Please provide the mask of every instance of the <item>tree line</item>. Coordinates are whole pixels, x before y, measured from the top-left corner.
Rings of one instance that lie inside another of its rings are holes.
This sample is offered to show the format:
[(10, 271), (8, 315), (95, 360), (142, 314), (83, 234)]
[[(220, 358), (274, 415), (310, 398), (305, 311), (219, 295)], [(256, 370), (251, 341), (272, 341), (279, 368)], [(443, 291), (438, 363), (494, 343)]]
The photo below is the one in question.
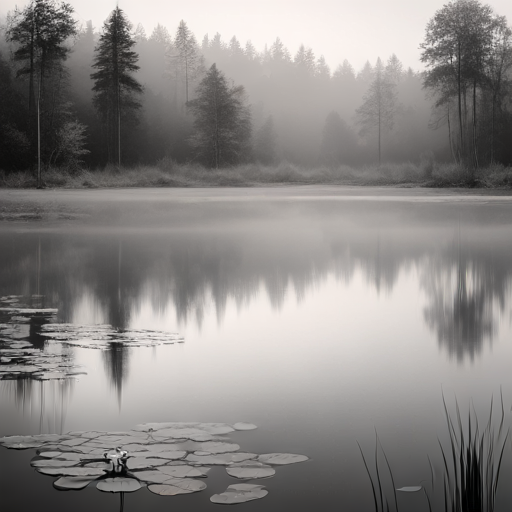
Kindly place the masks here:
[(357, 73), (346, 59), (332, 72), (323, 57), (302, 45), (293, 56), (279, 38), (259, 53), (249, 40), (243, 47), (235, 36), (225, 43), (220, 34), (204, 37), (200, 44), (184, 20), (179, 23), (174, 36), (159, 23), (148, 37), (140, 23), (135, 29), (122, 9), (116, 8), (109, 15), (99, 33), (90, 22), (79, 28), (70, 4), (53, 0), (32, 0), (28, 6), (9, 13), (0, 47), (0, 168), (6, 171), (49, 166), (63, 166), (72, 170), (84, 166), (154, 164), (164, 157), (179, 162), (197, 161), (211, 168), (254, 161), (270, 166), (284, 160), (304, 165), (360, 166), (376, 162), (417, 160), (422, 152), (431, 152), (440, 160), (454, 160), (470, 169), (496, 162), (508, 164), (512, 161), (512, 123), (511, 102), (512, 36), (507, 20), (476, 0), (453, 0), (440, 9), (428, 23), (420, 49), (426, 72), (406, 71), (396, 55), (366, 65)]

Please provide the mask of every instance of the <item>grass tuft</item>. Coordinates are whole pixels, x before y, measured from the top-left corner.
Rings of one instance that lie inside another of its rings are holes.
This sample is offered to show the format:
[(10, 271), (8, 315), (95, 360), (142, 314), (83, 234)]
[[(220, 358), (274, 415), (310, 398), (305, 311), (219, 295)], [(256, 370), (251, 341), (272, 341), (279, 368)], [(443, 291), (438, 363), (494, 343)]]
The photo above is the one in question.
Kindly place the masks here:
[(509, 428), (503, 437), (504, 414), (503, 399), (500, 392), (501, 404), (501, 416), (498, 430), (493, 425), (493, 398), (491, 404), (488, 420), (484, 429), (482, 430), (474, 407), (468, 411), (468, 421), (465, 429), (461, 419), (460, 410), (456, 400), (456, 424), (450, 416), (443, 393), (443, 404), (449, 435), (449, 446), (446, 450), (439, 441), (445, 469), (444, 484), (444, 499), (446, 512), (466, 512), (470, 511), (493, 512), (504, 450), (509, 436)]
[[(470, 187), (512, 189), (512, 169), (499, 165), (493, 165), (470, 173), (466, 168), (453, 164), (437, 164), (431, 155), (422, 155), (419, 163), (392, 163), (354, 168), (344, 165), (333, 167), (322, 166), (314, 167), (303, 167), (287, 162), (282, 162), (274, 166), (266, 166), (254, 163), (218, 169), (209, 169), (195, 163), (179, 164), (170, 158), (162, 158), (155, 166), (143, 165), (121, 168), (111, 165), (96, 170), (80, 169), (50, 168), (43, 171), (42, 178), (46, 188), (110, 188), (143, 187), (233, 187), (288, 185), (345, 185), (368, 186), (433, 187)], [(35, 175), (28, 171), (23, 171), (7, 173), (0, 170), (0, 187), (9, 188), (32, 188), (36, 186)]]

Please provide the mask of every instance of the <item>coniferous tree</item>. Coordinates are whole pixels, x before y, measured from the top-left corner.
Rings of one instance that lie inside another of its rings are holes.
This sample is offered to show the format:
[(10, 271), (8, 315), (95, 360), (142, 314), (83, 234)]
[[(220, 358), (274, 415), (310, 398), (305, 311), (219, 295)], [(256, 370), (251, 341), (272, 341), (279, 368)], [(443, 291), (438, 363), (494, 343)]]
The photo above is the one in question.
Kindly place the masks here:
[[(17, 9), (8, 15), (6, 37), (8, 41), (14, 43), (16, 48), (13, 55), (14, 60), (23, 63), (17, 72), (17, 77), (28, 77), (29, 86), (28, 99), (28, 132), (33, 150), (37, 147), (38, 163), (38, 186), (41, 186), (41, 145), (46, 142), (47, 126), (44, 109), (46, 96), (45, 85), (47, 79), (62, 76), (62, 61), (66, 59), (70, 49), (63, 43), (77, 33), (76, 22), (73, 18), (73, 9), (69, 4), (63, 3), (58, 4), (55, 0), (33, 0), (24, 10)], [(41, 118), (43, 118), (43, 130), (41, 130)], [(53, 120), (50, 114), (48, 119)]]
[(195, 78), (195, 74), (200, 63), (197, 41), (184, 21), (181, 20), (176, 33), (174, 44), (176, 50), (175, 63), (184, 81), (185, 87), (185, 104), (187, 104), (189, 100), (189, 90), (191, 81)]
[(302, 43), (294, 58), (294, 64), (298, 71), (301, 76), (307, 76), (312, 77), (315, 73), (315, 56), (311, 48), (306, 48)]
[(191, 145), (201, 160), (211, 167), (219, 168), (219, 166), (239, 163), (249, 157), (251, 132), (251, 116), (249, 108), (245, 101), (245, 92), (243, 86), (235, 86), (229, 87), (227, 80), (223, 73), (213, 64), (199, 85), (196, 92), (197, 98), (189, 102), (189, 107), (194, 116), (194, 134), (191, 140)]
[(106, 127), (108, 152), (108, 160), (121, 166), (121, 117), (127, 117), (140, 107), (140, 103), (135, 99), (134, 95), (142, 92), (143, 88), (132, 74), (140, 68), (137, 64), (138, 56), (131, 48), (135, 45), (135, 41), (130, 34), (131, 26), (120, 7), (116, 7), (104, 23), (103, 32), (95, 49), (95, 59), (92, 67), (98, 70), (90, 76), (95, 82), (93, 89), (95, 95), (93, 101), (94, 105), (100, 114)]
[(360, 134), (364, 136), (375, 131), (377, 132), (378, 146), (378, 161), (380, 166), (381, 160), (381, 153), (382, 135), (384, 131), (392, 129), (398, 108), (396, 90), (396, 85), (390, 81), (386, 75), (380, 58), (378, 58), (374, 71), (374, 77), (368, 89), (363, 98), (364, 102), (356, 111), (359, 124), (361, 125)]

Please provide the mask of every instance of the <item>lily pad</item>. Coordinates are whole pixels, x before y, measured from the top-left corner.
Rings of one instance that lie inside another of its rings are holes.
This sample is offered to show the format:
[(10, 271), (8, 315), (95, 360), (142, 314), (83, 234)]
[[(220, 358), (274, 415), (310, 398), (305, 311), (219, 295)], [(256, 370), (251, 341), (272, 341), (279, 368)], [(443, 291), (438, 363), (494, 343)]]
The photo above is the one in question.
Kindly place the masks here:
[(53, 483), (54, 487), (59, 490), (80, 490), (86, 487), (95, 480), (95, 478), (81, 477), (61, 477)]
[(422, 486), (407, 486), (405, 487), (404, 487), (396, 489), (397, 491), (404, 492), (416, 492), (421, 490), (422, 488)]
[[(55, 456), (55, 460), (75, 461), (80, 462), (84, 456), (84, 455), (80, 453), (70, 452), (45, 452), (48, 453), (58, 453), (60, 454)], [(43, 456), (43, 451), (39, 456)]]
[(3, 446), (9, 449), (23, 450), (33, 448), (40, 448), (45, 443), (41, 442), (24, 442), (20, 443), (1, 443), (2, 445)]
[(46, 451), (44, 452), (40, 452), (39, 455), (41, 457), (48, 458), (52, 458), (57, 457), (60, 455), (62, 455), (62, 452), (56, 451)]
[(79, 462), (70, 460), (53, 459), (47, 460), (49, 459), (43, 459), (39, 460), (31, 461), (31, 467), (41, 468), (48, 467), (46, 468), (54, 467), (61, 468), (77, 466)]
[(275, 469), (268, 465), (266, 465), (256, 461), (245, 461), (247, 462), (236, 463), (226, 468), (226, 472), (231, 476), (240, 479), (252, 479), (269, 478), (275, 475)]
[(133, 457), (128, 459), (127, 465), (129, 469), (146, 469), (164, 465), (167, 463), (166, 459), (152, 458), (137, 457)]
[(296, 463), (303, 462), (309, 459), (307, 456), (303, 455), (284, 453), (270, 453), (268, 454), (263, 454), (258, 456), (258, 461), (268, 464), (279, 465), (286, 465)]
[(165, 474), (169, 477), (178, 478), (192, 478), (197, 477), (202, 478), (207, 476), (204, 471), (198, 468), (192, 466), (186, 465), (180, 465), (178, 466), (163, 466), (158, 468), (158, 472)]
[(107, 478), (98, 482), (96, 488), (103, 492), (119, 493), (120, 492), (133, 492), (138, 490), (141, 488), (141, 484), (134, 478), (117, 477), (115, 478)]
[(235, 452), (239, 450), (240, 446), (234, 443), (209, 442), (208, 442), (198, 443), (198, 450), (210, 454), (220, 454), (224, 453)]
[(148, 488), (152, 493), (165, 496), (194, 493), (195, 492), (199, 492), (207, 488), (204, 482), (192, 479), (187, 479), (171, 478), (164, 484), (149, 485)]
[(171, 476), (165, 474), (157, 470), (149, 470), (147, 471), (141, 471), (133, 472), (132, 475), (140, 481), (144, 482), (148, 484), (160, 484), (165, 482), (171, 478)]
[(97, 477), (102, 476), (106, 473), (103, 469), (96, 468), (78, 467), (41, 467), (43, 468), (38, 468), (38, 472), (46, 475), (59, 476), (79, 476), (84, 477), (93, 476)]
[(15, 307), (0, 307), (0, 315), (9, 317), (8, 323), (0, 324), (0, 333), (2, 337), (0, 345), (0, 380), (28, 379), (43, 380), (59, 380), (73, 378), (78, 374), (83, 374), (83, 371), (77, 371), (75, 366), (72, 362), (71, 355), (66, 353), (52, 353), (46, 349), (35, 349), (30, 341), (31, 334), (30, 323), (30, 318), (42, 318), (49, 321), (51, 317), (55, 315), (57, 309), (42, 309), (25, 307), (17, 303)]
[(207, 465), (229, 465), (235, 462), (241, 462), (246, 460), (255, 459), (257, 456), (257, 454), (251, 453), (240, 453), (232, 453), (202, 456), (193, 454), (189, 454), (185, 459), (185, 460), (194, 464)]
[(247, 502), (265, 497), (268, 493), (264, 486), (252, 484), (235, 484), (230, 486), (222, 493), (211, 496), (210, 501), (219, 504), (235, 504)]
[(0, 307), (0, 313), (5, 313), (13, 315), (26, 316), (52, 316), (58, 314), (58, 309), (50, 308), (44, 309), (30, 308), (8, 307)]
[(211, 434), (219, 435), (226, 434), (230, 433), (234, 431), (233, 427), (227, 424), (221, 423), (201, 423), (201, 429)]
[(241, 422), (237, 422), (239, 423), (235, 423), (233, 426), (234, 429), (240, 431), (247, 431), (256, 429), (257, 427), (256, 425), (249, 423)]
[(41, 329), (41, 335), (55, 342), (86, 348), (108, 348), (109, 344), (115, 343), (120, 345), (129, 346), (155, 346), (165, 344), (169, 344), (180, 343), (184, 341), (178, 334), (169, 332), (145, 330), (135, 330), (119, 331), (108, 325), (78, 325), (66, 323), (61, 324), (54, 323), (43, 325)]
[[(164, 459), (169, 460), (179, 460), (183, 459), (187, 455), (187, 451), (163, 451), (161, 452), (149, 452), (147, 453), (151, 455), (151, 457)], [(143, 454), (139, 451), (139, 455)]]

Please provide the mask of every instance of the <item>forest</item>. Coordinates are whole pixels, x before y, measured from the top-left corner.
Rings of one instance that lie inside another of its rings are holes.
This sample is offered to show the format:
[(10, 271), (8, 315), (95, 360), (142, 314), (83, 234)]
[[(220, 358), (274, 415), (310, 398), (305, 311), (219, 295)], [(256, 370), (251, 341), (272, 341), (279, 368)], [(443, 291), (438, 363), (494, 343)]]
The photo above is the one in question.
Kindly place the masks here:
[(293, 55), (279, 37), (258, 52), (249, 40), (244, 46), (236, 36), (226, 41), (221, 34), (195, 36), (183, 19), (173, 27), (158, 25), (149, 33), (119, 7), (106, 14), (103, 27), (78, 26), (72, 5), (51, 0), (33, 0), (25, 8), (12, 11), (1, 23), (0, 54), (0, 170), (4, 173), (56, 169), (71, 173), (82, 169), (125, 168), (141, 166), (196, 164), (204, 168), (230, 168), (249, 163), (274, 168), (284, 162), (305, 168), (361, 167), (424, 161), (450, 163), (470, 172), (493, 165), (510, 166), (512, 159), (512, 33), (505, 18), (477, 0), (454, 0), (434, 13), (417, 43), (425, 71), (405, 70), (397, 54), (387, 55), (356, 70), (346, 59), (331, 70), (322, 55), (303, 45)]

